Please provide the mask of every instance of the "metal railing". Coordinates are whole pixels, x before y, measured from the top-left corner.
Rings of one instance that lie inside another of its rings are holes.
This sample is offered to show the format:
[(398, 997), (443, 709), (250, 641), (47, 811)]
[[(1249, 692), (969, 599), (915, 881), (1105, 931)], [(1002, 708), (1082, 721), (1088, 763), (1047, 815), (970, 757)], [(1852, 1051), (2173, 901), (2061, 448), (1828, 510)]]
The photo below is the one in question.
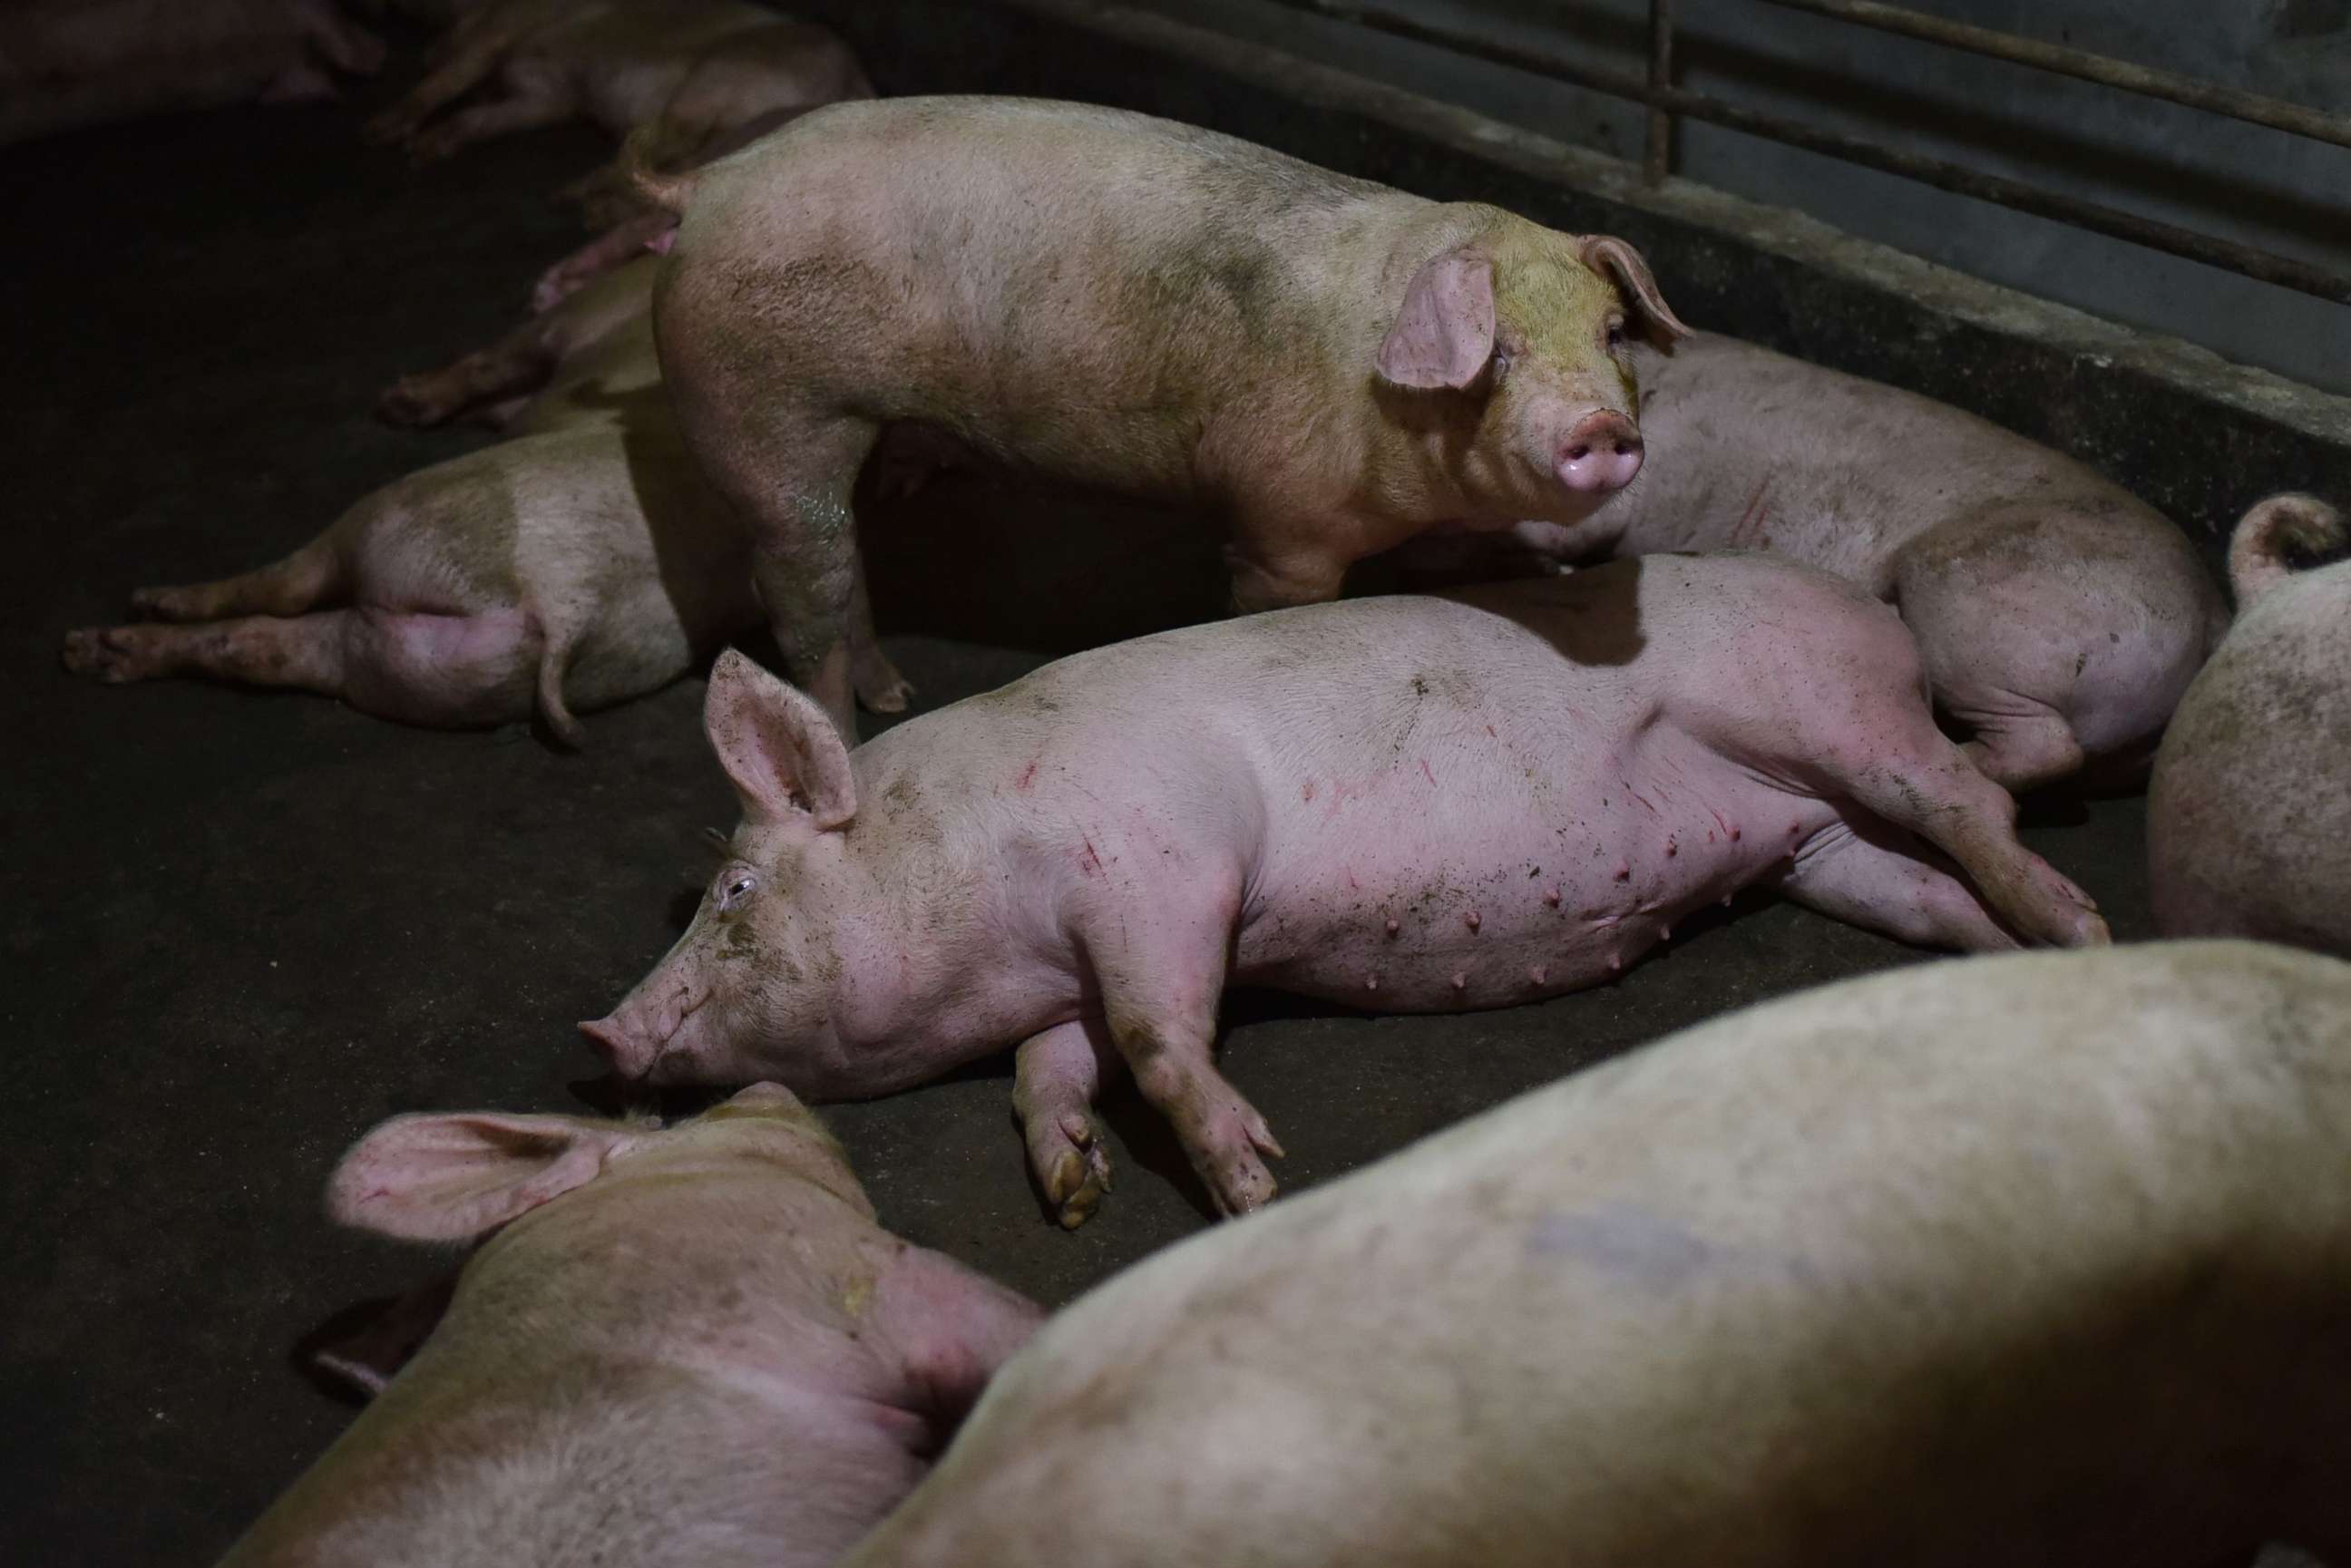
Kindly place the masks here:
[[(1649, 60), (1646, 78), (1590, 63), (1561, 50), (1506, 41), (1422, 20), (1383, 0), (1273, 0), (1274, 4), (1342, 21), (1642, 104), (1649, 110), (1642, 169), (1650, 183), (1663, 181), (1671, 171), (1674, 121), (1678, 117), (1716, 124), (2126, 241), (2339, 303), (2351, 305), (2351, 274), (2021, 181), (1733, 103), (1674, 86), (1675, 0), (1649, 0)], [(1764, 4), (1812, 13), (2095, 83), (2351, 149), (2351, 115), (2336, 114), (2079, 50), (1951, 21), (1871, 0), (1760, 0)]]

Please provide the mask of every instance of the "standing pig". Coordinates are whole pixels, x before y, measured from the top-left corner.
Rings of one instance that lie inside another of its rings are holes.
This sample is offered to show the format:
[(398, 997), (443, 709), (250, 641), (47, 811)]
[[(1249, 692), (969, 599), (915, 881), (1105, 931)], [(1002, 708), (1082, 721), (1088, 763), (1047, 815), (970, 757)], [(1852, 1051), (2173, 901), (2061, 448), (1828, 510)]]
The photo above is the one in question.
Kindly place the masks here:
[(831, 1564), (915, 1484), (996, 1367), (1032, 1332), (1039, 1314), (1028, 1302), (954, 1262), (884, 1232), (837, 1143), (789, 1092), (765, 1083), (670, 1130), (560, 1115), (452, 1114), (395, 1117), (354, 1146), (332, 1178), (329, 1203), (342, 1222), (399, 1238), (449, 1243), (496, 1232), (467, 1260), (437, 1329), (351, 1427), (231, 1552), (223, 1568), (493, 1563), (510, 1568), (604, 1563), (704, 1568)]
[(887, 1093), (1021, 1040), (1016, 1096), (1034, 1170), (1067, 1225), (1083, 1219), (1108, 1170), (1091, 1110), (1104, 1059), (1123, 1060), (1227, 1213), (1269, 1197), (1272, 1133), (1211, 1062), (1220, 994), (1229, 980), (1402, 1012), (1501, 1006), (1602, 983), (1665, 936), (1675, 919), (1754, 883), (1901, 939), (1976, 949), (2105, 939), (2088, 898), (2015, 840), (2012, 802), (1934, 727), (1911, 641), (1892, 612), (1838, 580), (1767, 555), (1660, 557), (1442, 597), (1364, 599), (1193, 627), (1069, 657), (998, 692), (916, 718), (851, 753), (814, 702), (730, 652), (714, 669), (706, 725), (746, 812), (707, 898), (677, 946), (608, 1019), (582, 1025), (622, 1073), (667, 1083), (782, 1079), (814, 1097)]
[(2170, 936), (2253, 936), (2351, 956), (2351, 560), (2298, 572), (2295, 565), (2343, 555), (2351, 539), (2342, 514), (2313, 497), (2283, 495), (2253, 508), (2231, 538), (2231, 567), (2240, 611), (2239, 622), (2186, 696), (2158, 756), (2147, 808), (2151, 892), (2158, 927)]
[(1713, 335), (1698, 335), (1667, 359), (1642, 361), (1644, 434), (1658, 457), (1649, 480), (1586, 522), (1567, 530), (1520, 530), (1559, 556), (1764, 547), (1842, 575), (1896, 605), (1917, 640), (1937, 704), (1974, 733), (1967, 747), (1991, 778), (2016, 790), (2060, 779), (2091, 766), (2122, 782), (2142, 777), (2171, 710), (2228, 623), (2228, 606), (2186, 537), (2163, 517), (2085, 466), (1946, 404)]
[(338, 89), (327, 68), (372, 76), (385, 56), (381, 42), (341, 16), (334, 0), (12, 0), (0, 7), (0, 144), (77, 127), (173, 110), (196, 110), (249, 101), (296, 101), (334, 97)]
[(1247, 1563), (1254, 1568), (1619, 1568), (1671, 1563), (1720, 1568), (2215, 1567), (2280, 1536), (2344, 1562), (2351, 1540), (2351, 966), (2272, 947), (2213, 942), (1939, 965), (1848, 982), (1734, 1014), (1536, 1092), (1281, 1207), (1162, 1251), (1068, 1308), (999, 1374), (939, 1469), (851, 1558), (853, 1568), (1057, 1562), (1080, 1519), (1087, 1568)]
[[(788, 19), (749, 0), (496, 0), (466, 14), (439, 47), (434, 68), (414, 89), (369, 124), (371, 136), (405, 145), (420, 159), (438, 159), (482, 139), (583, 116), (618, 137), (644, 126), (655, 166), (692, 163), (724, 132), (749, 123), (775, 124), (821, 104), (872, 97), (872, 88), (848, 47), (825, 29)], [(441, 117), (444, 110), (495, 76), (505, 95)]]
[(973, 98), (889, 100), (821, 110), (734, 156), (649, 190), (684, 215), (655, 298), (662, 361), (691, 443), (717, 486), (753, 527), (760, 591), (792, 676), (851, 737), (852, 643), (872, 636), (852, 608), (858, 575), (850, 489), (885, 426), (918, 423), (1000, 460), (1104, 488), (1207, 504), (1229, 515), (1234, 603), (1249, 610), (1331, 599), (1350, 562), (1434, 528), (1499, 528), (1528, 518), (1573, 523), (1631, 481), (1642, 460), (1630, 337), (1669, 342), (1683, 332), (1639, 256), (1620, 239), (1557, 234), (1487, 205), (1433, 203), (1192, 127), (1087, 105)]

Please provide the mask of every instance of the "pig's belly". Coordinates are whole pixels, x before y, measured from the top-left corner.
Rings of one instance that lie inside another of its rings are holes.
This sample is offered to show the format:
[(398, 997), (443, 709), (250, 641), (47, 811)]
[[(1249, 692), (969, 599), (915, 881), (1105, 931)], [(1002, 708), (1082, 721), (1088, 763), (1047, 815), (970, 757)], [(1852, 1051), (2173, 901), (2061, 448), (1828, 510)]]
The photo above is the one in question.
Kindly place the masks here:
[(1477, 780), (1486, 788), (1449, 789), (1395, 768), (1358, 789), (1341, 780), (1299, 781), (1288, 810), (1272, 825), (1266, 868), (1243, 915), (1233, 979), (1384, 1010), (1439, 1010), (1506, 1005), (1605, 982), (1665, 937), (1677, 920), (1765, 876), (1834, 815), (1826, 802), (1782, 790), (1720, 762), (1710, 767), (1591, 770)]

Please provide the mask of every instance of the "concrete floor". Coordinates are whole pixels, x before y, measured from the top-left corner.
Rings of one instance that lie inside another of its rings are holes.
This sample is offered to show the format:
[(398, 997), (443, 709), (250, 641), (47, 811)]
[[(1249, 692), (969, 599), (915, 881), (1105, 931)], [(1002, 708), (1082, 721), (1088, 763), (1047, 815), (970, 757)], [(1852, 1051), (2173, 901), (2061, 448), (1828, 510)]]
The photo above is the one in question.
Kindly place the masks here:
[[(534, 272), (575, 238), (543, 195), (601, 152), (586, 132), (555, 132), (486, 148), (422, 175), (360, 142), (350, 109), (225, 111), (0, 152), (13, 351), (1, 395), (12, 564), (0, 577), (10, 669), (0, 810), (8, 880), (0, 1010), (18, 1061), (16, 1134), (0, 1142), (6, 1281), (0, 1306), (9, 1461), (0, 1470), (9, 1561), (98, 1565), (209, 1561), (351, 1416), (297, 1371), (296, 1345), (332, 1315), (422, 1278), (425, 1256), (329, 1228), (318, 1196), (339, 1152), (381, 1116), (418, 1108), (573, 1109), (597, 1065), (570, 1021), (604, 1011), (682, 927), (705, 866), (696, 830), (732, 821), (732, 800), (700, 737), (698, 680), (591, 720), (585, 755), (555, 755), (521, 730), (455, 735), (402, 730), (320, 700), (177, 683), (112, 690), (74, 681), (57, 666), (65, 630), (115, 617), (131, 587), (247, 569), (307, 538), (362, 492), (477, 438), (401, 434), (370, 420), (371, 398), (392, 376), (469, 349), (507, 325)], [(1616, 985), (1540, 1006), (1458, 1018), (1367, 1019), (1246, 994), (1231, 1002), (1227, 1071), (1281, 1133), (1295, 1192), (1537, 1083), (1723, 1009), (1921, 956), (1795, 909), (1761, 903), (1691, 929)], [(887, 1224), (1054, 1303), (1207, 1221), (1171, 1141), (1125, 1095), (1110, 1106), (1121, 1180), (1092, 1225), (1066, 1236), (1042, 1218), (1008, 1113), (1008, 1065), (832, 1114)], [(1213, 571), (1081, 520), (1078, 550), (1013, 544), (985, 488), (949, 493), (947, 538), (895, 542), (876, 571), (893, 653), (933, 706), (989, 688), (1075, 642), (1148, 629), (1213, 587)], [(2027, 840), (2100, 897), (2120, 936), (2146, 934), (2140, 807), (2135, 800), (2040, 810)]]

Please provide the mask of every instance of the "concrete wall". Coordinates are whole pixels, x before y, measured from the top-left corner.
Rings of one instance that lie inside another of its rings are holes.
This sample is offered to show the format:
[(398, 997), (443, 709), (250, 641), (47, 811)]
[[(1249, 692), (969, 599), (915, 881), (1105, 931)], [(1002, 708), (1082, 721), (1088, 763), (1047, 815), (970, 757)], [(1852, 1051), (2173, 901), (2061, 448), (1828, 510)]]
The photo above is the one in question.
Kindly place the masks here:
[[(1679, 0), (1681, 83), (1689, 88), (2351, 271), (2351, 151), (1750, 0)], [(1687, 123), (1681, 131), (1677, 172), (1723, 190), (1804, 212), (1854, 234), (2129, 324), (2148, 327), (2332, 391), (2351, 391), (2351, 308), (1716, 127)], [(2336, 110), (2351, 110), (2351, 0), (1903, 0), (1912, 7)], [(1214, 26), (1480, 111), (1573, 144), (1637, 159), (1645, 115), (1636, 106), (1255, 0), (1133, 0), (1199, 25)], [(1646, 0), (1388, 0), (1430, 18), (1580, 54), (1635, 74), (1646, 69)]]

